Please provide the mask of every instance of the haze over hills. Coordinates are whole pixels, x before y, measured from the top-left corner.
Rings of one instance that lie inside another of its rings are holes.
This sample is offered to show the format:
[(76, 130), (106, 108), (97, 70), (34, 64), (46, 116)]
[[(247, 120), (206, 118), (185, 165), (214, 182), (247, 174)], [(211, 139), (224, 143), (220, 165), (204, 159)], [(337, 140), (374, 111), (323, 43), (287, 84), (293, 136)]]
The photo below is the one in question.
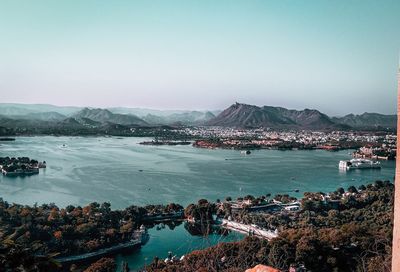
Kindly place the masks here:
[(142, 118), (145, 116), (150, 115), (165, 117), (175, 115), (191, 113), (191, 112), (196, 113), (200, 112), (201, 113), (210, 112), (214, 115), (218, 115), (221, 111), (222, 110), (163, 110), (155, 109), (139, 108), (117, 107), (106, 108), (114, 113), (127, 114), (132, 114)]
[[(221, 112), (217, 111), (181, 111), (126, 108), (113, 108), (107, 109), (72, 107), (60, 107), (51, 105), (35, 104), (31, 105), (19, 104), (0, 104), (0, 126), (13, 128), (18, 127), (42, 127), (51, 126), (67, 128), (71, 127), (75, 128), (102, 127), (115, 124), (125, 126), (158, 126), (162, 125), (187, 126), (198, 126), (248, 127), (266, 127), (280, 129), (347, 129), (351, 128), (362, 129), (395, 128), (397, 123), (397, 115), (386, 115), (375, 113), (366, 113), (359, 115), (350, 114), (343, 117), (330, 117), (316, 109), (292, 110), (281, 107), (265, 106), (260, 106), (236, 103)], [(133, 115), (134, 111), (140, 115)]]
[(386, 115), (375, 113), (369, 113), (365, 112), (365, 113), (359, 115), (349, 114), (343, 117), (337, 117), (331, 118), (334, 122), (347, 125), (352, 127), (359, 128), (385, 127), (392, 128), (396, 128), (397, 124), (397, 115)]
[[(151, 125), (169, 124), (194, 125), (199, 125), (210, 119), (221, 111), (204, 111), (182, 110), (160, 110), (136, 108), (130, 108), (116, 107), (104, 109), (109, 112), (103, 112), (103, 116), (92, 116), (92, 118), (85, 116), (77, 116), (80, 117), (85, 117), (101, 123), (106, 120), (110, 122), (116, 122), (120, 124), (126, 124), (131, 122), (144, 125), (147, 123)], [(86, 109), (94, 109), (87, 107), (68, 107), (43, 104), (28, 104), (0, 103), (0, 116), (2, 116), (13, 119), (35, 120), (48, 121), (62, 121), (62, 120), (75, 115), (80, 111)], [(122, 116), (133, 116), (142, 120), (134, 120), (131, 118), (126, 118)], [(119, 115), (113, 117), (110, 113)]]
[(31, 113), (24, 115), (20, 115), (10, 116), (11, 118), (18, 119), (34, 120), (47, 121), (59, 121), (63, 120), (68, 117), (64, 115), (57, 112), (51, 111), (53, 112), (37, 112)]
[(84, 123), (90, 122), (89, 120), (103, 124), (108, 122), (123, 125), (136, 125), (145, 126), (149, 124), (135, 115), (119, 114), (113, 113), (106, 109), (99, 109), (101, 108), (93, 109), (85, 108), (72, 115), (71, 117), (76, 119), (79, 122), (86, 122)]
[(215, 117), (213, 113), (209, 111), (204, 112), (198, 111), (189, 111), (191, 112), (186, 112), (174, 113), (166, 116), (162, 116), (150, 114), (148, 114), (142, 118), (146, 121), (151, 124), (158, 125), (162, 124), (173, 125), (179, 125), (177, 124), (186, 125), (204, 125), (206, 122)]
[(27, 115), (33, 113), (38, 113), (55, 112), (67, 116), (72, 114), (82, 109), (82, 107), (68, 106), (58, 106), (46, 104), (28, 104), (8, 103), (0, 103), (0, 115), (10, 116), (11, 115), (18, 116), (23, 115)]

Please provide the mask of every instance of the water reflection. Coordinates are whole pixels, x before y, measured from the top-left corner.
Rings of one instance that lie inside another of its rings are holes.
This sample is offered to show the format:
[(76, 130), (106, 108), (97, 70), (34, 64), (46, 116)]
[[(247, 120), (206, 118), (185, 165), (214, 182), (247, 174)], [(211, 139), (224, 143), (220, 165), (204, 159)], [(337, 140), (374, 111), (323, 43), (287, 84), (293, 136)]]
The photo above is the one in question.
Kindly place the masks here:
[(155, 257), (163, 260), (168, 257), (169, 252), (178, 258), (191, 252), (194, 250), (203, 249), (217, 244), (221, 242), (229, 242), (241, 240), (244, 236), (243, 234), (233, 232), (210, 225), (205, 224), (201, 225), (182, 221), (177, 221), (173, 222), (166, 222), (158, 224), (147, 225), (150, 238), (147, 244), (143, 246), (140, 250), (127, 255), (118, 255), (116, 259), (120, 269), (123, 261), (126, 261), (133, 272), (149, 264)]
[(206, 236), (211, 235), (228, 236), (229, 235), (231, 231), (227, 229), (223, 228), (220, 227), (213, 224), (201, 224), (197, 223), (185, 222), (184, 227), (187, 231), (189, 233), (193, 236), (199, 236), (208, 237)]

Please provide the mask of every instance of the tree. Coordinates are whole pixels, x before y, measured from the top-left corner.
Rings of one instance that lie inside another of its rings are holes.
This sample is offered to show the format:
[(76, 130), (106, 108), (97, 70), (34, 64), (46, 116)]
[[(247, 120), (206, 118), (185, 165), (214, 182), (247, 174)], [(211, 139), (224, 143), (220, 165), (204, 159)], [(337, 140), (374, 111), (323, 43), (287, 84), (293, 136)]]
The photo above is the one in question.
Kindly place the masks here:
[(312, 211), (314, 207), (313, 201), (311, 200), (309, 200), (303, 199), (301, 203), (302, 205), (302, 209), (306, 211), (309, 210), (307, 211)]
[(315, 257), (319, 255), (319, 250), (320, 248), (318, 236), (317, 237), (315, 233), (308, 233), (300, 238), (296, 245), (296, 261), (299, 262), (304, 262), (308, 268), (312, 268), (313, 265), (316, 268), (320, 267), (318, 263), (318, 261)]
[(48, 218), (48, 222), (49, 221), (57, 220), (59, 217), (59, 213), (57, 208), (53, 208), (50, 213)]
[(205, 199), (202, 199), (198, 200), (198, 205), (201, 206), (209, 204), (207, 203), (209, 202)]
[(357, 188), (362, 191), (366, 190), (366, 186), (365, 185), (361, 185)]
[(55, 231), (53, 235), (54, 235), (54, 236), (57, 240), (61, 240), (62, 238), (62, 232), (60, 231)]
[(337, 192), (341, 195), (343, 195), (345, 192), (345, 190), (341, 187), (337, 189)]
[(116, 270), (116, 264), (114, 260), (115, 259), (107, 258), (101, 258), (101, 259), (94, 263), (89, 266), (84, 272), (115, 272)]
[(358, 192), (355, 186), (351, 186), (348, 188), (348, 192), (353, 193), (358, 193)]
[(121, 226), (120, 231), (122, 233), (126, 233), (124, 234), (130, 233), (134, 230), (133, 229), (134, 226), (132, 221), (128, 221), (128, 222)]
[(103, 203), (102, 203), (100, 207), (100, 211), (103, 213), (109, 213), (111, 210), (111, 204), (109, 202), (105, 202)]

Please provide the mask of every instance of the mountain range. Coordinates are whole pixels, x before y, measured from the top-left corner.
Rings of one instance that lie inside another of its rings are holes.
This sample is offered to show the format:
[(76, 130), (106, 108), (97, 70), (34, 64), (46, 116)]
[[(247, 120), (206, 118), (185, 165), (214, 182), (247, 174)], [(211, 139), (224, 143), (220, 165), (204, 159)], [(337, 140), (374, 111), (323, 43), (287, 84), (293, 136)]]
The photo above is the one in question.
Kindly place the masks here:
[[(0, 103), (0, 119), (4, 119), (25, 120), (25, 122), (33, 121), (46, 121), (55, 122), (59, 121), (65, 125), (67, 123), (71, 125), (75, 122), (75, 125), (98, 125), (102, 123), (107, 122), (125, 125), (186, 125), (202, 125), (221, 111), (200, 111), (178, 110), (160, 110), (136, 108), (126, 108), (120, 107), (114, 108), (100, 109), (80, 107), (62, 107), (44, 104), (27, 104), (5, 103)], [(68, 118), (74, 118), (76, 122), (69, 121), (61, 122)]]
[(33, 105), (17, 104), (0, 104), (0, 126), (8, 128), (24, 127), (40, 127), (53, 126), (66, 128), (70, 127), (79, 128), (87, 128), (104, 127), (116, 125), (129, 126), (158, 126), (163, 125), (186, 126), (215, 126), (245, 128), (253, 128), (294, 129), (327, 130), (331, 129), (340, 130), (355, 128), (356, 129), (392, 129), (396, 127), (397, 121), (397, 115), (386, 115), (375, 113), (365, 113), (358, 115), (351, 114), (341, 117), (331, 117), (315, 109), (293, 110), (281, 107), (265, 106), (258, 106), (239, 103), (235, 103), (222, 111), (169, 111), (132, 108), (111, 108), (107, 109), (75, 107), (62, 107), (40, 104)]

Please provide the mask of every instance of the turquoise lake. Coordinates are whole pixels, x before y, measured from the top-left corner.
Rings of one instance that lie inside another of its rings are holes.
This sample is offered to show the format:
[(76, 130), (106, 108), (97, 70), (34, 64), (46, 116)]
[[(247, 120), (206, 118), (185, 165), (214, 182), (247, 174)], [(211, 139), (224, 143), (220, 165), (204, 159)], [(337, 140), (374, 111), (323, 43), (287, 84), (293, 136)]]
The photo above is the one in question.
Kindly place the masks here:
[[(329, 192), (341, 187), (346, 189), (351, 185), (359, 186), (379, 179), (392, 181), (395, 173), (395, 163), (391, 161), (382, 161), (382, 170), (370, 170), (342, 172), (337, 168), (339, 160), (350, 159), (349, 151), (330, 152), (321, 150), (309, 151), (300, 151), (257, 150), (246, 156), (235, 150), (214, 150), (193, 148), (192, 146), (144, 146), (139, 144), (145, 138), (91, 137), (36, 137), (17, 137), (15, 142), (0, 142), (0, 156), (25, 156), (47, 162), (47, 168), (42, 170), (39, 175), (13, 178), (0, 176), (0, 197), (9, 202), (32, 205), (53, 202), (60, 206), (72, 205), (85, 205), (91, 202), (110, 202), (114, 209), (135, 205), (178, 203), (184, 206), (203, 198), (213, 201), (230, 196), (234, 198), (250, 194), (257, 196), (267, 194), (286, 193), (299, 197), (306, 191), (318, 191)], [(190, 235), (182, 224), (171, 231), (168, 227), (160, 230), (150, 229), (150, 242), (139, 251), (129, 256), (119, 256), (118, 261), (125, 259), (129, 261), (131, 269), (141, 267), (155, 256), (165, 258), (169, 250), (180, 256), (194, 249), (207, 247), (220, 241), (234, 241), (243, 236), (231, 233), (227, 236), (211, 235), (205, 238)], [(296, 188), (300, 193), (293, 193)]]

